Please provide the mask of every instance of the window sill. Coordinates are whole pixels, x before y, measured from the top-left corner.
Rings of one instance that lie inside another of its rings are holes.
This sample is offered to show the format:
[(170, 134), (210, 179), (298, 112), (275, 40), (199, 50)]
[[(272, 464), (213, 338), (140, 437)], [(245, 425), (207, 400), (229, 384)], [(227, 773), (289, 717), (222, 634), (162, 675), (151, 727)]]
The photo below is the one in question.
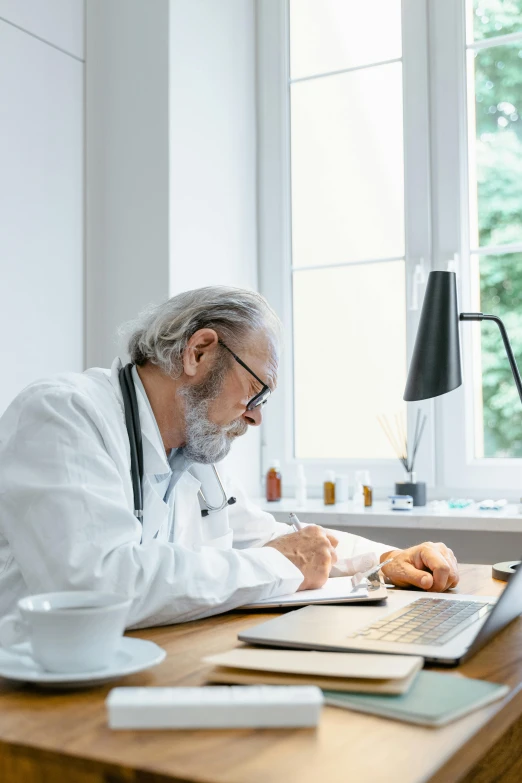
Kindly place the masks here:
[(306, 523), (319, 524), (341, 528), (360, 527), (365, 524), (373, 528), (446, 530), (475, 532), (482, 531), (507, 532), (522, 532), (522, 514), (518, 513), (518, 504), (508, 504), (500, 511), (480, 511), (477, 502), (465, 509), (435, 508), (429, 505), (424, 507), (416, 507), (411, 511), (390, 511), (387, 501), (375, 501), (372, 507), (363, 510), (354, 509), (352, 501), (325, 506), (321, 499), (309, 499), (303, 508), (297, 508), (295, 500), (290, 498), (275, 502), (268, 502), (263, 498), (257, 498), (254, 502), (265, 511), (270, 512), (279, 522), (288, 522), (288, 514), (292, 511), (296, 512), (300, 520)]

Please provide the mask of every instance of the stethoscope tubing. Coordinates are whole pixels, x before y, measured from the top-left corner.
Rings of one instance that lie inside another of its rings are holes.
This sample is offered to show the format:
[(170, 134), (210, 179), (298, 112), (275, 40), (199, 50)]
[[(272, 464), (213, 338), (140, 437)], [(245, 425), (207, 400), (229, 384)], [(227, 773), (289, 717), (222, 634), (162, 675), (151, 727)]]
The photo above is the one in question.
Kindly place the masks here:
[(119, 376), (122, 393), (126, 426), (130, 446), (131, 468), (131, 476), (133, 488), (134, 506), (134, 514), (142, 523), (143, 515), (143, 454), (137, 397), (132, 376), (132, 365), (128, 363), (120, 372)]
[[(138, 404), (132, 373), (133, 364), (129, 363), (119, 371), (119, 378), (122, 395), (126, 427), (129, 440), (131, 464), (131, 476), (133, 488), (134, 508), (134, 514), (143, 525), (143, 446)], [(228, 497), (217, 469), (214, 464), (211, 465), (222, 494), (222, 503), (218, 506), (213, 506), (206, 499), (200, 487), (198, 494), (206, 508), (202, 509), (201, 513), (204, 517), (223, 510), (226, 506), (236, 503), (236, 497)]]

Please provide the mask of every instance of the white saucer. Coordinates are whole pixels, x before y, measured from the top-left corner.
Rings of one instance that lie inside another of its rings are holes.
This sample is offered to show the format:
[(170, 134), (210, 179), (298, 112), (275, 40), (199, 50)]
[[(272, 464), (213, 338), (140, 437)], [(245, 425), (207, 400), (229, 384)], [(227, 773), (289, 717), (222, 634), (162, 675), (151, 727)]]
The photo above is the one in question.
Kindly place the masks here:
[(46, 671), (31, 656), (29, 643), (23, 643), (16, 646), (16, 650), (25, 654), (21, 655), (0, 648), (0, 676), (9, 680), (33, 683), (42, 686), (63, 688), (96, 686), (115, 679), (150, 668), (162, 662), (166, 656), (166, 651), (152, 642), (136, 638), (123, 637), (114, 661), (110, 666), (94, 671), (78, 673), (58, 673)]

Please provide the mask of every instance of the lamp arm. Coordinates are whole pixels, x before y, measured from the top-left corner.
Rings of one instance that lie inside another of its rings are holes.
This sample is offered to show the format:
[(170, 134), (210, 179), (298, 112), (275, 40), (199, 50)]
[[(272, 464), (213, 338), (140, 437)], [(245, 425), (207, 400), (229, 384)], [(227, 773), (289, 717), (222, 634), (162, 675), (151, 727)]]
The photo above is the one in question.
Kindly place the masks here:
[(488, 315), (480, 313), (461, 313), (459, 317), (461, 321), (478, 321), (487, 320), (494, 321), (499, 327), (511, 369), (519, 395), (521, 401), (522, 403), (522, 380), (518, 368), (505, 327), (501, 319), (494, 315)]

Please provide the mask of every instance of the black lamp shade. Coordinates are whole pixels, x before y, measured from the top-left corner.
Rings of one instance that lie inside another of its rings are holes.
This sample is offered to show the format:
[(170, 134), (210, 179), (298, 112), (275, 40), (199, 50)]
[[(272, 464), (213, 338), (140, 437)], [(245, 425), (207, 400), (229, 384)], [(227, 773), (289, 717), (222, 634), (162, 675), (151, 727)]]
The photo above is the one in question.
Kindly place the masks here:
[(457, 303), (456, 276), (454, 272), (432, 271), (429, 276), (411, 363), (408, 375), (404, 396), (405, 401), (416, 401), (435, 397), (451, 391), (462, 384), (459, 336), (459, 316)]

